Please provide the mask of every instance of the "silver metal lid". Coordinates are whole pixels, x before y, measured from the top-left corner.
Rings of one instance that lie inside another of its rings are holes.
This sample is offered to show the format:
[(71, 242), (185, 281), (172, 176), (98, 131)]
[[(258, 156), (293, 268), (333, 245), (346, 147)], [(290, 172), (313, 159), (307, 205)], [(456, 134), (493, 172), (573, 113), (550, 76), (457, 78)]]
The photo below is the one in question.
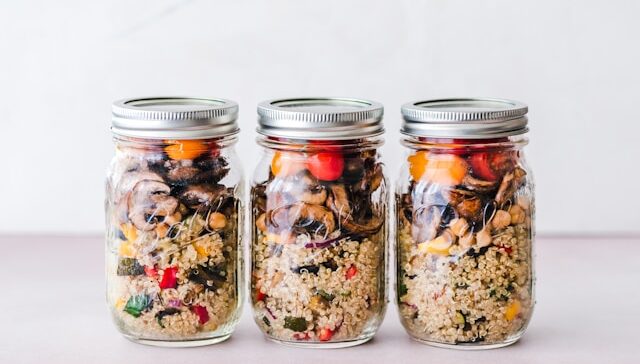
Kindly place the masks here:
[(302, 98), (280, 99), (265, 101), (259, 104), (257, 110), (259, 116), (257, 132), (267, 136), (297, 139), (342, 140), (376, 136), (385, 133), (382, 122), (383, 112), (383, 106), (379, 103), (365, 100), (348, 98)]
[(156, 139), (200, 139), (226, 136), (238, 133), (239, 129), (236, 121), (238, 113), (238, 104), (232, 101), (220, 99), (178, 97), (149, 97), (124, 99), (114, 102), (112, 106), (112, 132), (117, 135), (133, 137)]
[(452, 98), (412, 102), (402, 106), (401, 111), (404, 121), (401, 129), (401, 133), (412, 136), (425, 137), (437, 137), (471, 139), (493, 137), (502, 137), (523, 134), (528, 131), (527, 125), (528, 121), (526, 115), (529, 109), (525, 104), (510, 100), (490, 98)]

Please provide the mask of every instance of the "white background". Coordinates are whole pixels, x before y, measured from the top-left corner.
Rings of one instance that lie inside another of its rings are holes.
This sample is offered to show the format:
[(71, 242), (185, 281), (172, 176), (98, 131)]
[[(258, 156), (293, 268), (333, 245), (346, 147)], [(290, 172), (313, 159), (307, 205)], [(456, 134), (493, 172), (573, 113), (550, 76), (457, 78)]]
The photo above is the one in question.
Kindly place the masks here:
[(518, 99), (530, 105), (531, 143), (526, 152), (537, 179), (538, 231), (544, 233), (603, 233), (609, 235), (640, 232), (640, 195), (638, 191), (640, 146), (637, 108), (640, 80), (640, 1), (462, 1), (182, 1), (16, 1), (0, 0), (0, 233), (100, 233), (103, 228), (103, 179), (113, 149), (109, 133), (111, 101), (123, 97), (157, 95), (193, 95), (229, 98), (239, 102), (242, 133), (238, 147), (249, 175), (260, 155), (254, 141), (255, 103), (267, 98), (296, 96), (335, 95), (370, 98), (386, 105), (387, 142), (384, 151), (392, 180), (403, 155), (398, 142), (399, 105), (410, 100), (448, 96), (491, 96)]

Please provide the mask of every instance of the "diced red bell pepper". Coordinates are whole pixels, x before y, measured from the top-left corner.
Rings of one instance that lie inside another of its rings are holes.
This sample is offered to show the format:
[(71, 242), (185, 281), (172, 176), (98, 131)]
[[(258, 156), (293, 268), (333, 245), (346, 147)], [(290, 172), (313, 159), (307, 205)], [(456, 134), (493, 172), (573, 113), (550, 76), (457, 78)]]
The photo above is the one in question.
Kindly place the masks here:
[(331, 329), (327, 328), (322, 328), (319, 333), (318, 336), (319, 340), (322, 341), (329, 341), (332, 337), (334, 333)]
[(294, 333), (293, 336), (296, 340), (301, 340), (299, 341), (305, 340), (309, 340), (310, 338), (308, 331), (303, 333)]
[(266, 299), (266, 294), (261, 291), (261, 289), (258, 289), (256, 295), (256, 301), (264, 301), (265, 297)]
[(144, 267), (144, 271), (147, 277), (155, 278), (158, 276), (158, 272), (156, 268), (155, 267), (145, 266)]
[(164, 272), (161, 280), (159, 284), (160, 288), (163, 289), (175, 288), (177, 283), (176, 275), (177, 273), (178, 268), (176, 267), (169, 267), (164, 269)]
[(349, 280), (354, 277), (357, 273), (357, 269), (355, 265), (351, 265), (347, 270), (345, 274), (347, 280)]
[(199, 322), (199, 323), (203, 325), (207, 322), (209, 321), (209, 315), (207, 310), (206, 307), (199, 305), (195, 305), (191, 307), (192, 312), (196, 314), (198, 316)]
[(497, 245), (498, 249), (503, 250), (505, 253), (510, 254), (512, 253), (513, 249), (510, 247), (501, 245)]

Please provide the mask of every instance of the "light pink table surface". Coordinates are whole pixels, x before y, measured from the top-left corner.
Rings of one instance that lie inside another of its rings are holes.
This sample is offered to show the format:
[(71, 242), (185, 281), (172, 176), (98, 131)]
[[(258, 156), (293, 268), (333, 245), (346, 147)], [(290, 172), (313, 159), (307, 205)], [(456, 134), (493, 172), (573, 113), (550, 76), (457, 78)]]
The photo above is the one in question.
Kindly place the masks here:
[(467, 352), (434, 348), (411, 341), (399, 323), (392, 293), (385, 321), (374, 340), (362, 346), (345, 349), (327, 350), (295, 349), (274, 344), (265, 340), (253, 322), (247, 305), (237, 330), (230, 340), (213, 346), (187, 349), (165, 349), (134, 344), (121, 337), (112, 324), (106, 309), (103, 264), (103, 245), (101, 237), (18, 237), (0, 236), (2, 259), (0, 275), (3, 288), (0, 299), (0, 363), (110, 363), (173, 363), (290, 363), (294, 364), (419, 363), (423, 364), (470, 363), (640, 363), (640, 238), (602, 238), (580, 239), (539, 238), (537, 242), (537, 304), (532, 323), (520, 342), (510, 347), (495, 350)]

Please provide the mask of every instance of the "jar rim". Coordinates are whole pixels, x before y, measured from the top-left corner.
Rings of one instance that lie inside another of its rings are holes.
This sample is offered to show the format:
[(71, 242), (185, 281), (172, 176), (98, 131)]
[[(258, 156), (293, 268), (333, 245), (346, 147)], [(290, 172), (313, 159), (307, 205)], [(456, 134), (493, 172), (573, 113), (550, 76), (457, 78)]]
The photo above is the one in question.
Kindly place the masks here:
[(240, 130), (237, 123), (238, 111), (238, 104), (230, 100), (218, 98), (209, 98), (174, 96), (128, 98), (115, 101), (112, 106), (112, 124), (111, 131), (116, 135), (152, 139), (203, 139), (237, 134)]
[(528, 133), (527, 105), (519, 101), (497, 98), (479, 97), (477, 98), (448, 98), (416, 101), (404, 104), (401, 108), (403, 119), (401, 133), (410, 136), (470, 139), (479, 139), (510, 136)]
[(342, 140), (376, 136), (384, 133), (384, 128), (382, 122), (384, 110), (383, 105), (377, 102), (363, 99), (343, 97), (298, 97), (292, 98), (273, 99), (261, 102), (257, 107), (258, 119), (257, 133), (267, 136), (303, 139), (332, 140)]

